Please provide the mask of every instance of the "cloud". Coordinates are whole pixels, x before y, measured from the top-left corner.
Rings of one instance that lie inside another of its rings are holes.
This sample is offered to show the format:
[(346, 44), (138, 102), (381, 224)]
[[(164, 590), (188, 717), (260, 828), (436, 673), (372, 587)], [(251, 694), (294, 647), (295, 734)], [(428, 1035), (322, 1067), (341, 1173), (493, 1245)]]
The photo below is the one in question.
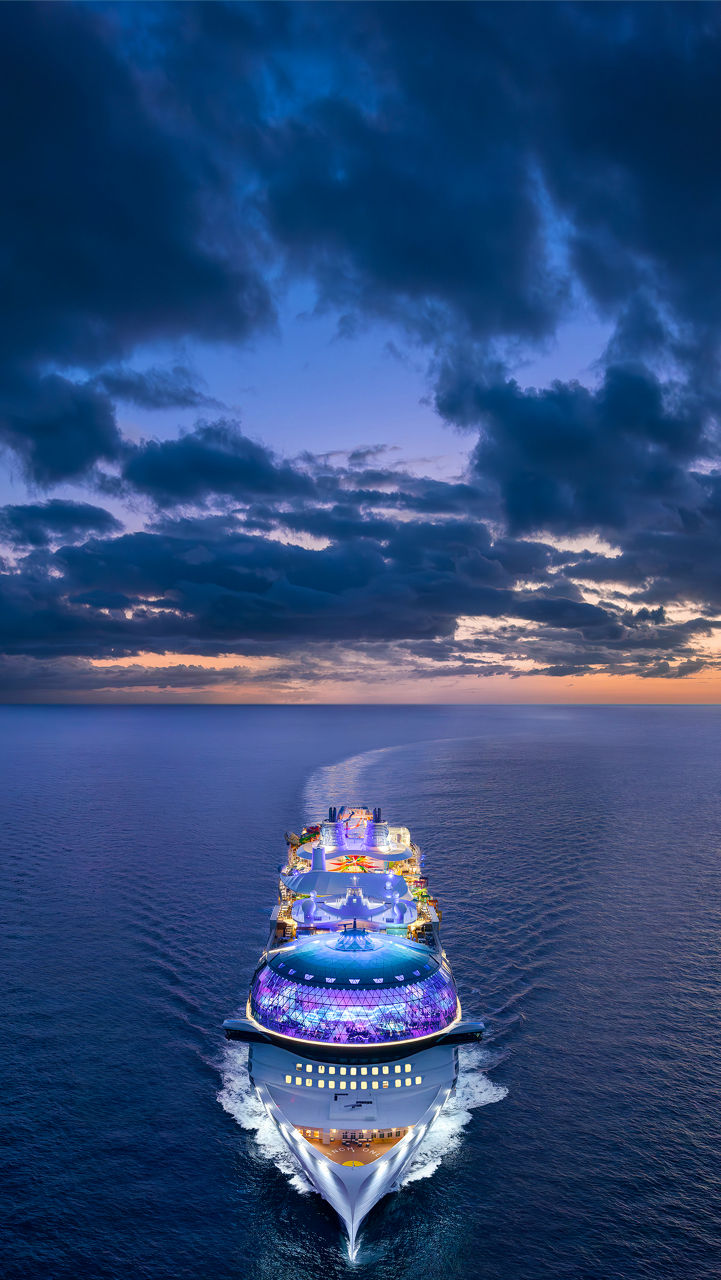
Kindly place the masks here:
[(703, 405), (690, 389), (662, 382), (644, 366), (608, 366), (596, 391), (577, 383), (554, 382), (548, 389), (522, 389), (512, 380), (496, 385), (475, 381), (467, 368), (445, 368), (436, 399), (442, 415), (462, 426), (477, 424), (481, 431), (472, 459), (472, 471), (478, 480), (497, 489), (502, 516), (514, 532), (541, 530), (572, 534), (583, 530), (616, 531), (640, 521), (665, 524), (682, 510), (697, 505), (702, 495), (689, 467), (712, 456), (715, 446), (707, 432), (708, 418)]
[[(36, 656), (117, 656), (150, 651), (286, 655), (318, 642), (355, 647), (444, 643), (473, 656), (475, 641), (456, 639), (458, 619), (472, 619), (479, 643), (512, 671), (520, 660), (546, 665), (571, 651), (586, 667), (623, 665), (633, 653), (636, 665), (662, 649), (689, 658), (696, 637), (713, 629), (707, 617), (684, 624), (672, 623), (659, 608), (630, 608), (628, 596), (596, 603), (585, 598), (572, 581), (575, 572), (600, 575), (601, 559), (505, 537), (496, 540), (488, 527), (471, 520), (368, 520), (361, 504), (353, 533), (348, 522), (323, 551), (246, 531), (242, 517), (231, 514), (162, 519), (154, 529), (115, 536), (96, 536), (46, 552), (38, 546), (6, 578), (4, 652)], [(284, 513), (276, 507), (278, 529)]]
[(116, 422), (113, 404), (107, 395), (89, 382), (78, 383), (56, 374), (39, 377), (15, 377), (8, 372), (7, 381), (0, 393), (0, 442), (13, 449), (22, 462), (27, 475), (36, 482), (45, 486), (85, 476), (97, 462), (117, 459), (121, 450), (121, 439)]
[(11, 505), (0, 508), (0, 537), (19, 547), (45, 547), (53, 540), (64, 542), (84, 539), (90, 533), (106, 535), (121, 531), (122, 525), (113, 515), (104, 509), (91, 504), (57, 499), (53, 499), (43, 503)]
[(201, 389), (191, 371), (182, 365), (176, 365), (171, 369), (151, 368), (141, 372), (128, 368), (118, 367), (103, 371), (97, 380), (111, 397), (140, 406), (145, 409), (222, 407), (221, 403)]
[(210, 496), (226, 496), (239, 501), (248, 501), (259, 496), (294, 497), (313, 492), (310, 476), (276, 459), (270, 450), (246, 437), (234, 421), (221, 420), (213, 423), (199, 425), (175, 439), (163, 441), (148, 441), (130, 451), (123, 469), (123, 477), (135, 490), (149, 496), (161, 506), (203, 501)]
[(199, 194), (199, 166), (207, 195), (223, 180), (199, 158), (195, 162), (149, 109), (146, 92), (113, 44), (116, 29), (111, 17), (83, 5), (5, 5), (0, 12), (0, 147), (3, 153), (5, 194), (0, 211), (2, 314), (0, 321), (0, 439), (17, 452), (29, 476), (43, 485), (82, 474), (100, 460), (118, 457), (119, 441), (110, 396), (68, 370), (92, 370), (148, 341), (195, 335), (206, 338), (240, 338), (272, 318), (269, 290), (252, 262), (252, 254), (216, 215), (212, 235)]
[[(276, 679), (325, 681), (333, 665), (413, 676), (622, 673), (679, 680), (710, 665), (721, 606), (719, 400), (721, 153), (716, 143), (721, 25), (715, 6), (565, 5), (139, 5), (127, 7), (0, 5), (0, 128), (7, 193), (0, 209), (0, 439), (33, 485), (85, 484), (127, 503), (134, 527), (125, 533), (110, 512), (66, 496), (4, 507), (0, 528), (14, 555), (0, 578), (7, 679), (48, 681), (97, 688), (85, 662), (154, 653), (277, 659)], [(336, 452), (288, 460), (248, 436), (231, 417), (199, 422), (174, 437), (130, 442), (118, 430), (117, 402), (152, 410), (223, 409), (174, 349), (243, 342), (274, 322), (274, 296), (299, 276), (348, 337), (379, 318), (427, 369), (436, 409), (470, 444), (468, 472), (452, 482), (411, 475), (394, 462), (380, 423), (368, 423), (367, 444), (340, 436)], [(611, 333), (587, 385), (567, 380), (526, 388), (512, 372), (584, 313)], [(194, 664), (169, 664), (167, 687), (200, 687)], [(119, 668), (101, 679), (130, 684)]]

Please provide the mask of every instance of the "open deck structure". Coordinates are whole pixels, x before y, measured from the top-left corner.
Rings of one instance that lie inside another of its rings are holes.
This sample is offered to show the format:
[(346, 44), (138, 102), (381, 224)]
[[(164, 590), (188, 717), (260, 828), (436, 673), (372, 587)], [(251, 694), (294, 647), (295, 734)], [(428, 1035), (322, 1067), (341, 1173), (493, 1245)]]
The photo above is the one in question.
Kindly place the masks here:
[(312, 1185), (337, 1210), (347, 1230), (353, 1256), (360, 1223), (374, 1205), (397, 1184), (432, 1123), (453, 1092), (458, 1070), (457, 1045), (482, 1038), (482, 1024), (464, 1019), (451, 970), (440, 940), (441, 911), (422, 871), (422, 856), (406, 827), (384, 823), (380, 808), (330, 807), (327, 821), (286, 834), (287, 857), (280, 871), (277, 903), (271, 914), (269, 937), (253, 976), (244, 1015), (224, 1022), (226, 1037), (249, 1043), (249, 1074), (260, 1098)]

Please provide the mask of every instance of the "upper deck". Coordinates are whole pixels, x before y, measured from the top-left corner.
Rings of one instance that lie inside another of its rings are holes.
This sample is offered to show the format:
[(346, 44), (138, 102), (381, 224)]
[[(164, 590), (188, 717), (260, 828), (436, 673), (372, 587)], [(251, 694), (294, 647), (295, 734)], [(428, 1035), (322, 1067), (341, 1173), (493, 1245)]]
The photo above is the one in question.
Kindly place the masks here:
[(422, 869), (422, 856), (407, 827), (384, 822), (380, 808), (330, 807), (327, 820), (303, 828), (302, 834), (286, 833), (288, 852), (280, 877), (277, 905), (272, 913), (268, 950), (272, 950), (312, 933), (336, 930), (353, 923), (359, 928), (402, 936), (440, 951), (439, 927), (441, 916), (437, 901), (431, 897)]
[(272, 912), (268, 940), (251, 982), (245, 1017), (225, 1021), (227, 1037), (253, 1042), (303, 1046), (305, 1055), (330, 1054), (339, 1062), (370, 1055), (376, 1062), (397, 1054), (404, 1044), (459, 1043), (479, 1037), (479, 1026), (464, 1023), (451, 970), (440, 941), (440, 911), (423, 874), (422, 856), (406, 827), (385, 824), (379, 809), (331, 807), (327, 821), (303, 828), (301, 835), (286, 833), (288, 856), (280, 872), (277, 903)]

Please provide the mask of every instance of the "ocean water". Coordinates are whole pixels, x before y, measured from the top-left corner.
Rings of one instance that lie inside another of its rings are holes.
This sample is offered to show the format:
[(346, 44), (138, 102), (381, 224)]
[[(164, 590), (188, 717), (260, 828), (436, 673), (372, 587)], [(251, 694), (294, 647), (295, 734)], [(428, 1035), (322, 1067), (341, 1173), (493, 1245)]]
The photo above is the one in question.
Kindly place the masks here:
[[(709, 708), (158, 708), (37, 708), (0, 708), (2, 984), (0, 1188), (3, 1228), (0, 1269), (6, 1280), (232, 1280), (343, 1278), (387, 1280), (430, 1275), (498, 1280), (704, 1280), (721, 1275), (719, 1022), (721, 993), (721, 711)], [(282, 834), (346, 801), (382, 805), (385, 815), (411, 827), (442, 905), (444, 939), (467, 1014), (484, 1017), (489, 1032), (483, 1045), (463, 1050), (458, 1092), (400, 1187), (368, 1216), (353, 1264), (336, 1216), (305, 1184), (248, 1089), (243, 1047), (225, 1044), (219, 1024), (241, 1004), (262, 942), (284, 848)]]

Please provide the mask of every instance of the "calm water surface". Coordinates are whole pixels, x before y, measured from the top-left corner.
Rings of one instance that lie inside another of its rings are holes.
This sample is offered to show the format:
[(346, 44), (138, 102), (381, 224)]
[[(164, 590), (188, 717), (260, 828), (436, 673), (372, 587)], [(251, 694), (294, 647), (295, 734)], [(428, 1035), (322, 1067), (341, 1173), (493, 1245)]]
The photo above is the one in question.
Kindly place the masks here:
[[(3, 1214), (2, 1275), (33, 1279), (250, 1280), (442, 1276), (502, 1280), (718, 1279), (721, 1272), (718, 1027), (721, 1002), (721, 711), (702, 708), (12, 708), (0, 709), (2, 804), (2, 1016), (0, 1173)], [(386, 816), (411, 826), (442, 904), (444, 939), (468, 1014), (485, 1016), (489, 1033), (482, 1050), (466, 1050), (457, 1100), (397, 1194), (382, 1202), (367, 1221), (354, 1266), (333, 1212), (303, 1186), (248, 1094), (241, 1047), (225, 1045), (219, 1025), (242, 1002), (265, 932), (286, 830), (344, 801), (383, 805)]]

